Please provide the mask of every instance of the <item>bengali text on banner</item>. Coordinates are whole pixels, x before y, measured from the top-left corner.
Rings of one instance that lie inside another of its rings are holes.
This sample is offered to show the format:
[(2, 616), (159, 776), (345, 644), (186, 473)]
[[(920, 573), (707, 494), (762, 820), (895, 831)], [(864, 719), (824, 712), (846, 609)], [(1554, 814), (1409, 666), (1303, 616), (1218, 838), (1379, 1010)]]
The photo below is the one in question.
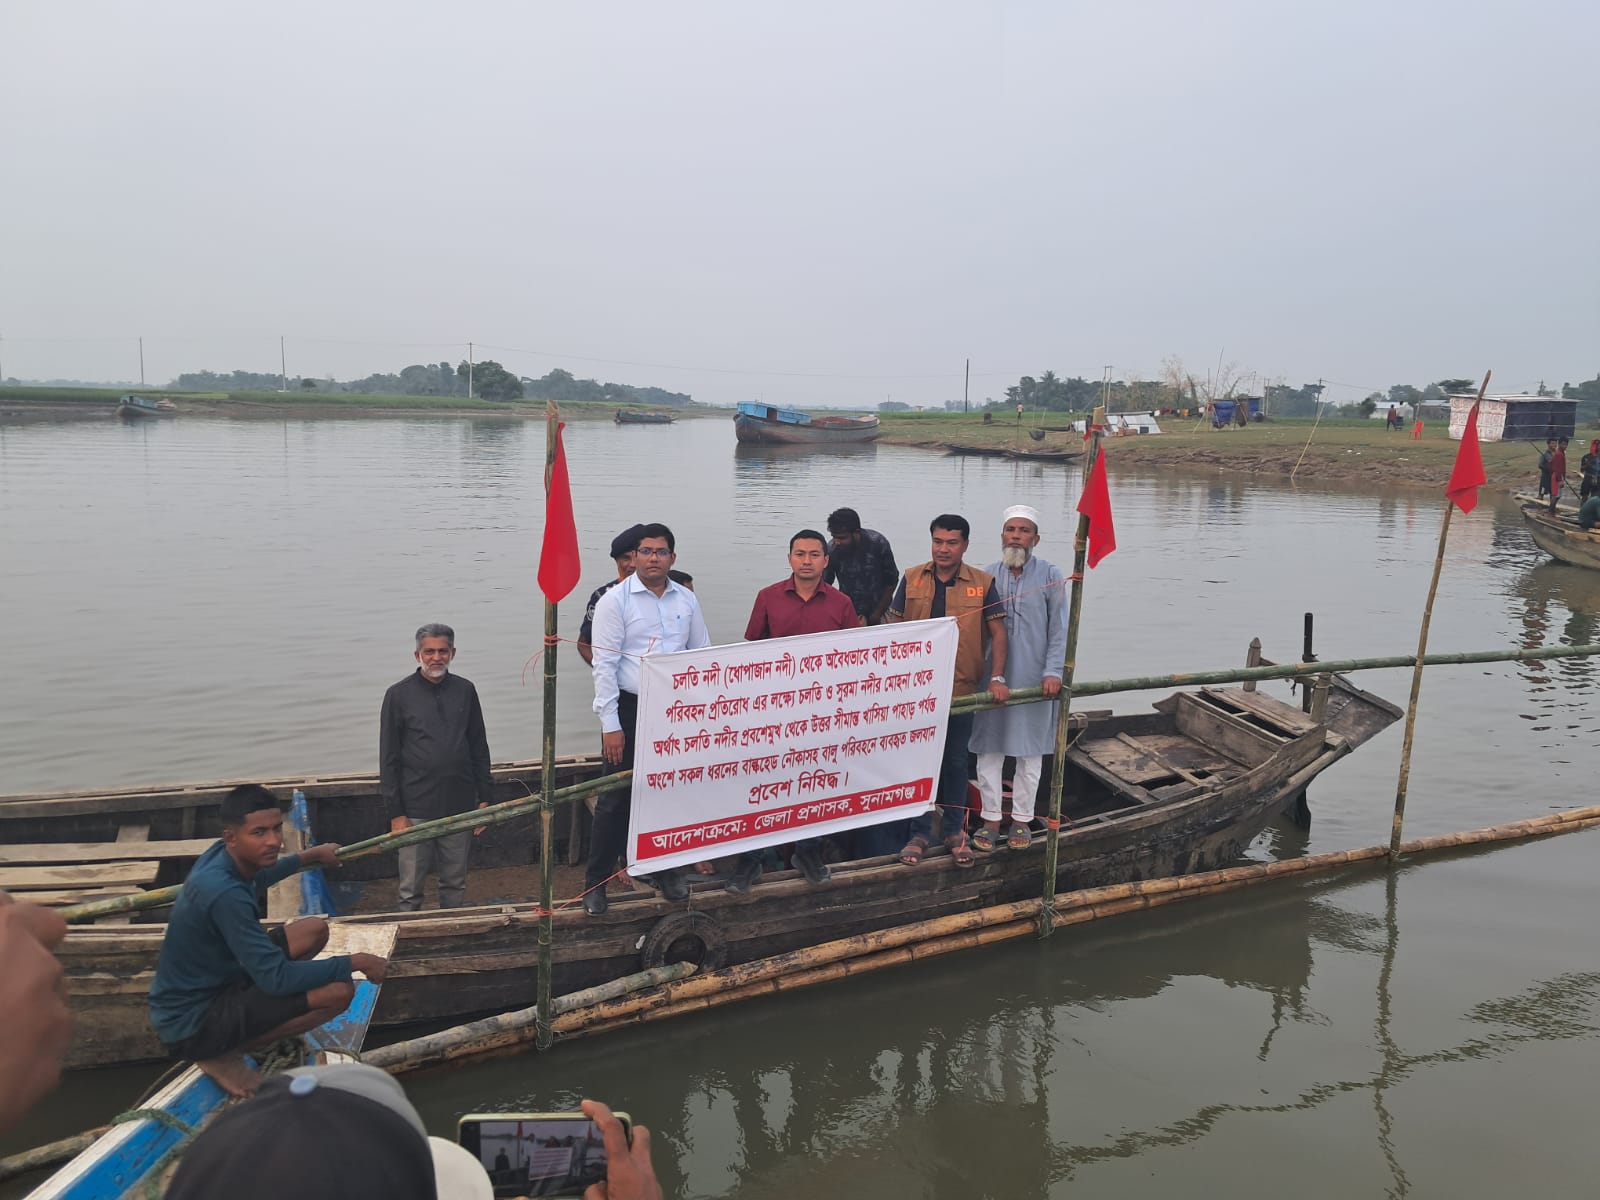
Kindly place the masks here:
[(913, 815), (932, 804), (944, 745), (958, 633), (954, 619), (942, 619), (712, 647), (644, 658), (641, 675), (628, 848), (629, 872), (639, 874)]

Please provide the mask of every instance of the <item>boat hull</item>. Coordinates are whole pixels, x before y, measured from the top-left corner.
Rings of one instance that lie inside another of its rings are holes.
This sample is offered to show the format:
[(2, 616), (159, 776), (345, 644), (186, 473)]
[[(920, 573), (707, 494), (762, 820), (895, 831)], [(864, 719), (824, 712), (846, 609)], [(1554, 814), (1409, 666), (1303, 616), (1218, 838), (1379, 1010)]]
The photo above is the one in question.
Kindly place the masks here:
[(875, 416), (847, 423), (842, 419), (832, 419), (826, 423), (820, 420), (805, 424), (795, 424), (757, 418), (739, 412), (735, 417), (735, 432), (738, 442), (755, 445), (809, 445), (818, 446), (859, 444), (873, 441), (879, 437), (881, 430)]
[[(1169, 697), (1152, 713), (1121, 717), (1096, 714), (1069, 754), (1069, 819), (1059, 847), (1057, 889), (1062, 891), (1213, 869), (1232, 863), (1275, 816), (1296, 803), (1314, 777), (1401, 713), (1397, 707), (1342, 687), (1339, 719), (1320, 725), (1265, 696), (1234, 700), (1215, 690)], [(750, 893), (736, 897), (715, 884), (697, 884), (688, 910), (648, 894), (613, 899), (607, 914), (593, 919), (569, 902), (555, 916), (552, 989), (557, 994), (588, 987), (667, 960), (714, 958), (737, 964), (837, 938), (1038, 895), (1043, 882), (1045, 846), (1041, 834), (1027, 850), (996, 852), (963, 870), (940, 848), (912, 871), (888, 856), (837, 864), (830, 883), (813, 887), (793, 871), (772, 874)], [(347, 922), (397, 924), (399, 938), (373, 1024), (383, 1027), (461, 1019), (531, 1005), (538, 994), (537, 904), (523, 903), (457, 910), (357, 916)], [(107, 1065), (160, 1057), (144, 1007), (164, 928), (137, 924), (113, 928), (75, 927), (60, 948), (76, 1025), (69, 1066)]]
[(1551, 517), (1546, 506), (1526, 502), (1522, 507), (1522, 514), (1530, 535), (1537, 546), (1561, 562), (1594, 570), (1600, 570), (1600, 533), (1582, 530), (1575, 522)]

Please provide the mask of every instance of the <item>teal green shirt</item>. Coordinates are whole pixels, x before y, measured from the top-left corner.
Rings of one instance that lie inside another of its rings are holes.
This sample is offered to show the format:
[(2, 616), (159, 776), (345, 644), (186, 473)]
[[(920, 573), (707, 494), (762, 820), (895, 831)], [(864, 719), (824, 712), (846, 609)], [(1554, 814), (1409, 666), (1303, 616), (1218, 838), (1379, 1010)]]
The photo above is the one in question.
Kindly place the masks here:
[(300, 867), (299, 855), (288, 855), (250, 880), (244, 879), (220, 839), (198, 859), (179, 895), (168, 924), (148, 1002), (152, 1026), (163, 1044), (172, 1045), (197, 1033), (211, 1001), (220, 992), (247, 979), (270, 996), (289, 996), (352, 977), (349, 956), (342, 955), (302, 962), (293, 961), (268, 936), (258, 917), (256, 889), (294, 874)]
[(1586, 530), (1595, 528), (1596, 524), (1600, 524), (1600, 496), (1592, 496), (1580, 507), (1577, 517), (1579, 525)]

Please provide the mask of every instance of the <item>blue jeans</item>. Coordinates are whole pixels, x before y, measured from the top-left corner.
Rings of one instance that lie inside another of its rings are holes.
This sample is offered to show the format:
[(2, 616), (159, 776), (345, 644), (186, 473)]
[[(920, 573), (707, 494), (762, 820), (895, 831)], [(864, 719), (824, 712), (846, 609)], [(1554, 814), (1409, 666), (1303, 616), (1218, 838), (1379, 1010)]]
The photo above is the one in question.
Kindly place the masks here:
[[(949, 716), (945, 745), (936, 792), (937, 808), (943, 816), (943, 837), (948, 838), (965, 829), (968, 787), (968, 746), (973, 729), (975, 713), (964, 713)], [(934, 842), (934, 811), (910, 819), (908, 838), (919, 836)]]

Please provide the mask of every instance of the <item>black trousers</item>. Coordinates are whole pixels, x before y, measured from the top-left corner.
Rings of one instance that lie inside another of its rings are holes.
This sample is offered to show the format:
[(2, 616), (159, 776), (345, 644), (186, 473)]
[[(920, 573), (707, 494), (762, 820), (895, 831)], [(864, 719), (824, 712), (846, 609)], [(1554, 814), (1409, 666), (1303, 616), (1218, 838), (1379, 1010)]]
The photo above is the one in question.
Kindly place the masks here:
[[(631, 813), (631, 796), (628, 790), (601, 793), (597, 798), (592, 824), (590, 854), (586, 865), (585, 890), (591, 889), (607, 879), (616, 871), (618, 859), (625, 855), (628, 826)], [(638, 697), (622, 690), (618, 699), (618, 714), (625, 740), (622, 763), (608, 769), (608, 774), (633, 769), (637, 720)]]

